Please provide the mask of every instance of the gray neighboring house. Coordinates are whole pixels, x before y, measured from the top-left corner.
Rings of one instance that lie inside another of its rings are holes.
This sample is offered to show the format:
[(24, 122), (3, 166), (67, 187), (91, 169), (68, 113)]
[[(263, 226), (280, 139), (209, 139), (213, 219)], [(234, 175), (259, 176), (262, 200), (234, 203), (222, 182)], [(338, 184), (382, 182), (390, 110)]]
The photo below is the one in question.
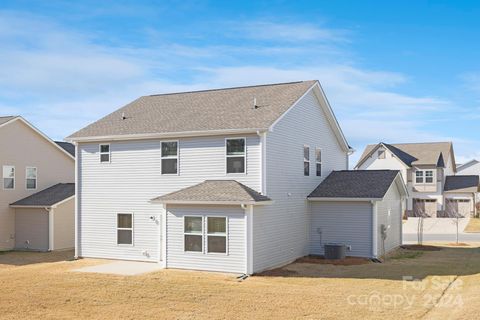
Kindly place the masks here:
[[(75, 162), (74, 147), (71, 143), (53, 141), (21, 116), (0, 117), (0, 165), (2, 169), (2, 186), (0, 190), (0, 250), (22, 249), (43, 251), (70, 248), (74, 248), (74, 200), (72, 195), (75, 171)], [(49, 198), (45, 196), (53, 197), (51, 192), (54, 185), (54, 195), (63, 194), (68, 194), (67, 198)], [(50, 190), (47, 195), (44, 190)]]
[[(67, 140), (75, 144), (77, 157), (76, 256), (157, 262), (166, 267), (251, 274), (286, 264), (306, 255), (317, 253), (318, 234), (312, 231), (313, 207), (317, 207), (317, 199), (306, 199), (331, 172), (348, 169), (348, 156), (352, 152), (318, 81), (303, 81), (288, 83), (144, 96), (71, 135)], [(350, 236), (351, 229), (338, 219), (338, 239), (349, 243), (354, 251), (359, 247)], [(357, 231), (371, 237), (380, 225), (371, 224), (371, 217), (362, 213), (360, 220), (365, 219), (366, 229)], [(357, 252), (371, 258), (378, 255), (377, 249)], [(352, 200), (338, 198), (337, 202), (350, 206)], [(387, 184), (393, 179), (387, 175)]]
[(355, 168), (362, 170), (369, 170), (388, 169), (400, 171), (409, 193), (409, 197), (406, 206), (406, 215), (411, 216), (444, 217), (459, 214), (464, 216), (476, 214), (475, 204), (476, 200), (475, 192), (479, 186), (475, 179), (463, 178), (457, 178), (456, 174), (457, 170), (452, 142), (434, 142), (432, 143), (415, 143), (393, 144), (382, 143), (367, 146)]

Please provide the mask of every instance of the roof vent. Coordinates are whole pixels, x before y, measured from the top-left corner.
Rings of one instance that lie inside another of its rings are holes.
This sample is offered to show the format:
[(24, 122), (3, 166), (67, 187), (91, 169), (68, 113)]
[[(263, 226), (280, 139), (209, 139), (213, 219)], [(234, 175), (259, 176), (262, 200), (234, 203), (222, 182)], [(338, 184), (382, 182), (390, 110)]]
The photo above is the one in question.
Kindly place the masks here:
[(126, 113), (122, 112), (122, 117), (121, 115), (122, 120), (125, 120), (126, 118), (125, 114)]
[(254, 96), (253, 103), (253, 107), (254, 109), (258, 109), (259, 107), (257, 104), (256, 96), (255, 98)]

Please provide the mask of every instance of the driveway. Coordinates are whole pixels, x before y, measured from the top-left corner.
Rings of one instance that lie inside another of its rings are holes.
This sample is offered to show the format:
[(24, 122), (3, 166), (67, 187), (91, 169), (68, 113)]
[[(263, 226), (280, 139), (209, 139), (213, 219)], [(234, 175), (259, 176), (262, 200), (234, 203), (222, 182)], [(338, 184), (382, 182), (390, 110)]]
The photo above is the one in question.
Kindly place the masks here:
[[(455, 219), (447, 218), (423, 218), (423, 242), (456, 242), (456, 226)], [(403, 225), (403, 243), (416, 243), (418, 240), (418, 234), (417, 227), (418, 229), (419, 218), (409, 218)], [(461, 218), (459, 221), (459, 241), (464, 242), (480, 242), (480, 233), (464, 233), (463, 231), (469, 222), (469, 218)]]

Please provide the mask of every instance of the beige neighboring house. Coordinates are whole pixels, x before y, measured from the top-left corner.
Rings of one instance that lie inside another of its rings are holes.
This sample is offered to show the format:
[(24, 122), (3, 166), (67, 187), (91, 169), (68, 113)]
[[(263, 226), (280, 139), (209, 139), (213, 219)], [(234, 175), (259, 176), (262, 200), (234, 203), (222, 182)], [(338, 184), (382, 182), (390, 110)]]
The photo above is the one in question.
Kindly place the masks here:
[(476, 193), (479, 187), (478, 176), (456, 176), (457, 170), (452, 142), (439, 142), (435, 143), (417, 143), (393, 144), (381, 143), (367, 146), (355, 169), (366, 170), (391, 169), (400, 171), (406, 184), (409, 195), (406, 205), (406, 215), (411, 216), (422, 216), (435, 217), (452, 216), (458, 213), (463, 216), (475, 214)]
[(74, 247), (74, 169), (75, 165), (74, 146), (68, 143), (53, 141), (23, 118), (19, 116), (0, 117), (0, 164), (2, 171), (2, 180), (0, 190), (0, 250), (22, 249), (43, 251), (70, 248)]

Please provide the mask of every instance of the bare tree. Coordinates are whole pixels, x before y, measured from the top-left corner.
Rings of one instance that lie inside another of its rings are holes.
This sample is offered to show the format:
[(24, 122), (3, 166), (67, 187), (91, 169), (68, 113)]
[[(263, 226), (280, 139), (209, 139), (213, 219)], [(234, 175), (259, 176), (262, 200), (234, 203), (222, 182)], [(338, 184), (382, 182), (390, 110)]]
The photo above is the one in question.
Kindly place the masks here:
[(455, 201), (450, 200), (446, 199), (446, 207), (445, 214), (447, 217), (452, 219), (456, 226), (456, 244), (460, 243), (459, 242), (459, 219), (464, 217), (459, 211), (458, 207), (458, 203)]
[(422, 203), (422, 206), (417, 203), (412, 207), (414, 207), (413, 214), (416, 217), (418, 217), (417, 232), (417, 241), (418, 245), (423, 245), (424, 221), (424, 218), (428, 217), (428, 215), (426, 212), (425, 207), (425, 203)]

